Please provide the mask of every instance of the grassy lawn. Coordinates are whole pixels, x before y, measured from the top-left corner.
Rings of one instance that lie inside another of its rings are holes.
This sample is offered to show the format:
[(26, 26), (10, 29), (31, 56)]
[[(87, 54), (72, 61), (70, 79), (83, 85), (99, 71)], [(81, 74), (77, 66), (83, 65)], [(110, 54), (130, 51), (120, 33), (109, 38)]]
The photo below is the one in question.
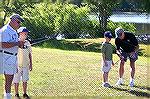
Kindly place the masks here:
[[(150, 82), (149, 70), (149, 63), (148, 59), (150, 59), (142, 56), (140, 56), (138, 61), (136, 63), (136, 69), (135, 86), (131, 90), (129, 86), (128, 87), (130, 75), (129, 70), (130, 72), (129, 62), (126, 63), (125, 70), (124, 78), (125, 82), (125, 85), (121, 86), (114, 86), (118, 78), (118, 65), (115, 65), (111, 70), (109, 76), (109, 78), (110, 84), (114, 87), (110, 88), (105, 88), (101, 87), (102, 81), (102, 75), (100, 63), (101, 59), (101, 53), (94, 52), (90, 52), (74, 50), (70, 51), (68, 48), (68, 50), (52, 48), (47, 48), (33, 47), (33, 70), (30, 74), (30, 78), (28, 92), (32, 97), (32, 99), (66, 99), (80, 99), (93, 99), (106, 98), (106, 99), (111, 97), (111, 99), (123, 99), (121, 98), (130, 99), (132, 95), (133, 97), (131, 98), (146, 98), (150, 97), (150, 84), (147, 82)], [(3, 79), (0, 79), (0, 96), (3, 93), (2, 82)], [(119, 58), (114, 54), (114, 61), (116, 62)], [(94, 42), (99, 43), (99, 40), (93, 41), (95, 40), (90, 40), (89, 43)], [(147, 47), (146, 47), (142, 45), (145, 52)], [(76, 41), (68, 40), (66, 41), (70, 42), (74, 42)], [(86, 39), (86, 41), (83, 40), (82, 42), (86, 42), (86, 44), (88, 44)], [(14, 89), (12, 86), (12, 88), (14, 94)], [(22, 93), (21, 88), (20, 91)]]

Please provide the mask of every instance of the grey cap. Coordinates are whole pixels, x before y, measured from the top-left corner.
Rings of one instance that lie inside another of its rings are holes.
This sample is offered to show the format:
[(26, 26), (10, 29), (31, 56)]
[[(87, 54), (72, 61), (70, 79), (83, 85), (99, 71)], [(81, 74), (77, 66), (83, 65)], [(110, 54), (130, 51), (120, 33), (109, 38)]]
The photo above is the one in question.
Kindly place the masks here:
[(21, 21), (22, 22), (24, 22), (24, 19), (18, 14), (14, 14), (10, 16), (10, 19), (17, 19)]
[(116, 38), (122, 37), (121, 36), (124, 31), (125, 30), (119, 27), (115, 29), (115, 34)]

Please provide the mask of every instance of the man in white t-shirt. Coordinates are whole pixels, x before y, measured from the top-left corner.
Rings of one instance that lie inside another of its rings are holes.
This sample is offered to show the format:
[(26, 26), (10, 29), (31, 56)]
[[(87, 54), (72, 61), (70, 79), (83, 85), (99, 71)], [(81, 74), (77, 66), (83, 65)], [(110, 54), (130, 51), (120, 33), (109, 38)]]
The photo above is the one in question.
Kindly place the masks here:
[(0, 29), (0, 64), (1, 62), (0, 66), (0, 70), (1, 68), (0, 73), (3, 74), (4, 74), (5, 78), (5, 88), (4, 99), (11, 99), (11, 86), (14, 74), (17, 72), (17, 57), (16, 57), (18, 52), (18, 48), (21, 47), (23, 47), (23, 42), (18, 40), (18, 35), (16, 31), (20, 26), (20, 23), (24, 21), (20, 16), (19, 14), (13, 14), (10, 18), (10, 19), (9, 23), (4, 26)]
[(23, 87), (23, 97), (27, 99), (29, 99), (29, 97), (26, 92), (27, 88), (27, 82), (29, 79), (29, 71), (33, 70), (32, 69), (32, 62), (31, 45), (29, 41), (24, 39), (28, 38), (27, 37), (28, 32), (30, 32), (25, 28), (27, 27), (20, 27), (18, 30), (19, 36), (19, 40), (24, 42), (24, 44), (23, 48), (19, 48), (18, 51), (18, 56), (17, 54), (18, 60), (18, 71), (14, 76), (13, 83), (14, 81), (15, 91), (15, 96), (16, 98), (20, 98), (18, 90), (19, 86), (19, 82), (22, 77)]

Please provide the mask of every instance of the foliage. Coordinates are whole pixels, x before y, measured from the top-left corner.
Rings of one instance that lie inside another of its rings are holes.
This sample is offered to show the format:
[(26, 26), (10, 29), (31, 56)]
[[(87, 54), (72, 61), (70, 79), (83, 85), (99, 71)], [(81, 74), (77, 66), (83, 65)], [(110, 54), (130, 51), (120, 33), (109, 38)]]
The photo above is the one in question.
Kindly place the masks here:
[[(25, 21), (24, 25), (31, 29), (31, 33), (35, 33), (30, 35), (34, 38), (41, 37), (43, 37), (47, 35), (58, 33), (65, 34), (67, 34), (67, 37), (73, 37), (75, 38), (86, 31), (86, 34), (92, 34), (94, 30), (93, 25), (94, 25), (92, 21), (91, 21), (88, 16), (90, 9), (89, 11), (88, 6), (82, 7), (78, 8), (80, 7), (70, 4), (61, 4), (57, 3), (53, 4), (49, 3), (39, 3), (41, 4), (37, 4), (32, 8), (27, 8), (24, 12), (24, 16), (27, 21)], [(36, 33), (36, 37), (35, 35)]]
[(99, 28), (101, 28), (103, 32), (106, 30), (107, 30), (107, 20), (112, 13), (112, 10), (117, 6), (118, 2), (118, 0), (85, 0), (85, 2), (87, 2), (93, 10), (92, 12), (96, 14), (98, 16), (99, 20)]
[(23, 10), (27, 7), (32, 7), (33, 2), (34, 4), (33, 0), (2, 0), (1, 4), (0, 2), (1, 7), (0, 8), (0, 12), (3, 12), (4, 13), (2, 23), (2, 25), (4, 25), (6, 20), (6, 17), (10, 16), (12, 13), (16, 13), (22, 15)]
[(117, 23), (110, 21), (109, 20), (108, 25), (109, 30), (114, 31), (116, 31), (114, 30), (118, 27), (122, 27), (125, 31), (129, 31), (130, 32), (135, 33), (136, 29), (134, 24), (133, 23), (129, 23), (121, 22)]
[(47, 9), (46, 8), (47, 5), (45, 4), (37, 4), (32, 8), (30, 8), (30, 7), (26, 9), (23, 13), (23, 17), (24, 17), (26, 21), (22, 24), (24, 25), (32, 32), (29, 35), (33, 38), (38, 38), (43, 37), (48, 34), (51, 33), (53, 33), (54, 27), (53, 21), (54, 21), (55, 14), (54, 14), (50, 11)]

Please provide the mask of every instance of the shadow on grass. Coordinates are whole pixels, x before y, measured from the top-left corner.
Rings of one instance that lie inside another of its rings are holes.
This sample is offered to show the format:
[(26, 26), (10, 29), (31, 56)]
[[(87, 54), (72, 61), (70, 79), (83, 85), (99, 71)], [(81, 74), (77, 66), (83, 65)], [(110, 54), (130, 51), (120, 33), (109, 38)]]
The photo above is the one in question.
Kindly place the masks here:
[[(103, 44), (99, 43), (86, 42), (82, 41), (74, 41), (60, 40), (49, 40), (44, 42), (43, 42), (33, 46), (36, 46), (34, 47), (49, 48), (53, 48), (65, 50), (71, 50), (78, 51), (76, 50), (80, 51), (93, 52), (99, 52), (97, 53), (101, 52), (101, 45)], [(115, 49), (115, 47), (113, 48)], [(115, 50), (113, 51), (115, 52)]]
[[(134, 85), (134, 87), (142, 90), (146, 90), (150, 91), (150, 87), (144, 86)], [(128, 86), (130, 85), (122, 84), (122, 86)]]
[[(143, 97), (150, 98), (150, 94), (146, 92), (139, 91), (135, 90), (130, 90), (121, 88), (115, 87), (112, 86), (111, 88), (116, 90), (119, 91), (124, 91), (137, 96), (139, 97)], [(136, 87), (136, 86), (135, 85), (135, 87)]]
[(141, 89), (150, 91), (150, 87), (144, 86), (133, 86), (140, 89)]

